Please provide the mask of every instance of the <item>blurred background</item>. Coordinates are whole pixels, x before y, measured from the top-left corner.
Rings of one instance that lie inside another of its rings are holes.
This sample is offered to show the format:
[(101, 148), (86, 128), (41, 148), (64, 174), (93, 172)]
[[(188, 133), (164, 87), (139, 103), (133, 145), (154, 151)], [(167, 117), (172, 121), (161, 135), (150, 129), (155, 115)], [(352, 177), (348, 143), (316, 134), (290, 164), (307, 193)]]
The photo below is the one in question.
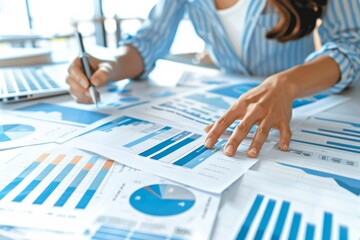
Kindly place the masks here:
[[(54, 59), (67, 59), (77, 54), (77, 48), (73, 36), (74, 31), (78, 30), (83, 34), (86, 47), (89, 48), (96, 46), (101, 48), (112, 49), (117, 48), (120, 40), (125, 34), (134, 34), (139, 29), (157, 0), (64, 0), (60, 1), (46, 0), (0, 0), (0, 51), (3, 52), (10, 49), (19, 48), (50, 49)], [(197, 64), (204, 55), (204, 43), (195, 33), (191, 22), (185, 17), (180, 24), (174, 43), (169, 54), (166, 58), (183, 62), (188, 62)]]

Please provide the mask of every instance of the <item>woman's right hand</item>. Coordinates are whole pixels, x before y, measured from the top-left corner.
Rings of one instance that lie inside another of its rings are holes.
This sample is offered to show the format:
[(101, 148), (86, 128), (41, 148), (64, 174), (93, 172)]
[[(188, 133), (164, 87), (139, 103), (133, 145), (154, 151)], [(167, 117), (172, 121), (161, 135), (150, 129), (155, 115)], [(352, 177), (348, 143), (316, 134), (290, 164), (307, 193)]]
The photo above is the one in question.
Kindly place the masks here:
[[(79, 103), (89, 104), (92, 103), (92, 100), (88, 90), (89, 83), (83, 71), (82, 65), (79, 56), (73, 60), (68, 69), (68, 74), (66, 78), (66, 82), (69, 86), (69, 91), (72, 97)], [(109, 76), (113, 68), (108, 60), (104, 60), (98, 59), (90, 55), (89, 56), (89, 62), (91, 67), (93, 71), (93, 75), (92, 75), (90, 80), (93, 86), (100, 87), (104, 85), (110, 81)]]

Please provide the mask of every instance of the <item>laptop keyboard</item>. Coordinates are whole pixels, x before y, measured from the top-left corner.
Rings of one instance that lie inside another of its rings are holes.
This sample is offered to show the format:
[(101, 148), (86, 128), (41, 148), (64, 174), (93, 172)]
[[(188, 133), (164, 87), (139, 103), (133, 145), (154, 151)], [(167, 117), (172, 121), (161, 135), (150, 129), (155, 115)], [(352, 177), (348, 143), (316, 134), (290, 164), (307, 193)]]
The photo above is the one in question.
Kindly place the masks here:
[(44, 70), (40, 69), (29, 69), (23, 68), (25, 69), (15, 69), (17, 70), (7, 69), (0, 71), (0, 79), (2, 78), (5, 80), (1, 83), (0, 81), (0, 94), (13, 94), (30, 92), (35, 91), (47, 91), (51, 89), (59, 89), (60, 87), (55, 81), (48, 76)]

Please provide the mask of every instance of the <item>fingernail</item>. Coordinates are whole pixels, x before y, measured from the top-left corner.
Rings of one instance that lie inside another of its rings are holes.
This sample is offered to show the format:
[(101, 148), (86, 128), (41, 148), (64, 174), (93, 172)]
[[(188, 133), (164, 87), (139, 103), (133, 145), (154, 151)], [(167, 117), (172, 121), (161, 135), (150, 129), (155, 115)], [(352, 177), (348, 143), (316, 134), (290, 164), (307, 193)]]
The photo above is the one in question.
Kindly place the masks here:
[(233, 145), (230, 145), (225, 148), (225, 153), (228, 155), (233, 155), (234, 151), (234, 149)]
[(212, 139), (211, 138), (207, 138), (209, 139), (206, 139), (205, 144), (203, 144), (207, 147), (210, 147), (212, 143)]
[(95, 87), (97, 87), (99, 85), (99, 81), (96, 77), (96, 79), (93, 79), (92, 82)]
[(85, 88), (86, 88), (86, 83), (85, 82), (81, 80), (80, 83), (81, 86)]
[(249, 153), (251, 153), (253, 155), (257, 155), (257, 149), (256, 148), (252, 148)]
[(91, 96), (89, 92), (85, 92), (85, 94), (87, 97), (91, 97)]
[(283, 144), (282, 147), (284, 151), (288, 151), (288, 147), (289, 148), (287, 144)]

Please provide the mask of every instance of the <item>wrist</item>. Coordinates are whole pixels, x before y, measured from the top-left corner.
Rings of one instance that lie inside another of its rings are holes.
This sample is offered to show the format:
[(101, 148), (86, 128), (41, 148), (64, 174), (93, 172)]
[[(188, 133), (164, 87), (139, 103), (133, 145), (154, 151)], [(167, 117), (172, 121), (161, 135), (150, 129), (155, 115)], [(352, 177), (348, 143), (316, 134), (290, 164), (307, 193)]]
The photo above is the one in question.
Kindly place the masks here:
[(276, 78), (278, 82), (278, 83), (288, 94), (291, 99), (291, 100), (295, 100), (297, 98), (301, 95), (301, 81), (299, 81), (299, 77), (301, 77), (302, 66), (297, 66), (288, 70), (278, 73)]

